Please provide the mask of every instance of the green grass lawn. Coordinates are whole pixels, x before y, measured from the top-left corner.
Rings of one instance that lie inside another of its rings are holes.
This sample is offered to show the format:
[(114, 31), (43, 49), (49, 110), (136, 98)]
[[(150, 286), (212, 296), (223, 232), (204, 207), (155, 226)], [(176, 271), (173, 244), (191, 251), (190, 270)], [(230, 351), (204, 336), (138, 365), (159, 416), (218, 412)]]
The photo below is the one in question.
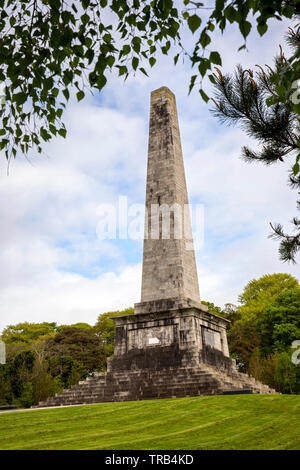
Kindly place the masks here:
[(244, 449), (300, 449), (300, 395), (233, 395), (229, 396), (199, 397), (132, 402), (108, 403), (65, 408), (34, 410), (0, 414), (0, 449), (60, 449), (151, 450)]

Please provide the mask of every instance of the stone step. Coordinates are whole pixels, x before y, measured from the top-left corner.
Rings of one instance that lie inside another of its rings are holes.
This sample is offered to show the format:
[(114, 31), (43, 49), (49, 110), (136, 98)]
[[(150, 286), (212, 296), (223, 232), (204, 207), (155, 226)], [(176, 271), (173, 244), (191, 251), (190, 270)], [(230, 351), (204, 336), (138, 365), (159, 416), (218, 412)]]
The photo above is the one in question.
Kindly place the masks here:
[(68, 405), (73, 404), (107, 402), (161, 398), (220, 394), (224, 391), (235, 389), (250, 389), (255, 393), (276, 393), (275, 391), (246, 374), (242, 374), (236, 371), (227, 371), (217, 369), (207, 364), (200, 364), (196, 367), (173, 367), (169, 369), (136, 371), (121, 371), (96, 374), (49, 399), (40, 403), (38, 406), (56, 406), (61, 404)]

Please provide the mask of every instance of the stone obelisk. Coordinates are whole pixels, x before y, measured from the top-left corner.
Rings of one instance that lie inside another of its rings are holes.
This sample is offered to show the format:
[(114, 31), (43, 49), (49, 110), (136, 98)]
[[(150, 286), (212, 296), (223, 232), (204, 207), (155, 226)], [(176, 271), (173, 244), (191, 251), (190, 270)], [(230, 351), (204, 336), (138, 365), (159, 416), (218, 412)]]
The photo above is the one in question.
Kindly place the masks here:
[(141, 302), (135, 305), (135, 313), (144, 313), (191, 306), (207, 310), (205, 306), (200, 303), (198, 280), (193, 241), (189, 207), (177, 111), (175, 95), (165, 86), (151, 92), (148, 150), (148, 158), (146, 196), (145, 232), (144, 243)]
[[(238, 387), (242, 392), (271, 393), (275, 391), (247, 376), (236, 371), (234, 362), (229, 356), (226, 333), (227, 320), (209, 312), (206, 306), (200, 303), (196, 266), (191, 234), (191, 226), (188, 210), (183, 217), (183, 208), (188, 202), (175, 98), (172, 92), (165, 86), (151, 92), (151, 100), (146, 199), (145, 235), (143, 261), (142, 298), (140, 303), (135, 305), (135, 315), (113, 316), (116, 326), (114, 356), (107, 359), (107, 373), (100, 373), (38, 405), (40, 406), (67, 405), (83, 403), (91, 403), (219, 394)], [(169, 229), (163, 226), (162, 208), (171, 209), (167, 218)], [(187, 229), (180, 234), (176, 224), (181, 217)], [(152, 206), (156, 207), (155, 218), (151, 213)], [(172, 205), (176, 208), (172, 218)], [(153, 230), (155, 237), (148, 235)]]
[[(227, 320), (209, 312), (206, 306), (200, 303), (196, 266), (191, 234), (191, 226), (188, 210), (185, 214), (186, 229), (180, 235), (176, 222), (179, 217), (183, 218), (182, 209), (188, 202), (175, 98), (172, 92), (166, 86), (151, 92), (151, 99), (146, 199), (145, 234), (143, 260), (142, 297), (140, 303), (135, 305), (134, 315), (112, 317), (116, 326), (114, 356), (107, 359), (107, 373), (100, 373), (44, 402), (38, 406), (105, 402), (220, 394), (226, 390), (230, 393), (274, 393), (275, 391), (251, 378), (236, 371), (235, 363), (229, 356), (226, 333)], [(174, 205), (179, 210), (170, 218), (169, 231), (164, 227), (160, 215), (160, 208), (170, 209)], [(157, 210), (153, 218), (151, 212), (153, 204)], [(149, 235), (153, 228), (155, 238)]]
[[(200, 302), (197, 272), (193, 243), (187, 192), (176, 103), (174, 94), (166, 87), (161, 87), (151, 93), (148, 151), (147, 183), (146, 190), (146, 211), (141, 302), (145, 302), (166, 299), (189, 299), (193, 301)], [(166, 214), (166, 233), (163, 233), (162, 220), (163, 214)], [(157, 223), (155, 217), (158, 210), (160, 215), (158, 221), (158, 238), (155, 230)], [(178, 231), (173, 230), (176, 222)], [(166, 212), (159, 211), (162, 207)]]

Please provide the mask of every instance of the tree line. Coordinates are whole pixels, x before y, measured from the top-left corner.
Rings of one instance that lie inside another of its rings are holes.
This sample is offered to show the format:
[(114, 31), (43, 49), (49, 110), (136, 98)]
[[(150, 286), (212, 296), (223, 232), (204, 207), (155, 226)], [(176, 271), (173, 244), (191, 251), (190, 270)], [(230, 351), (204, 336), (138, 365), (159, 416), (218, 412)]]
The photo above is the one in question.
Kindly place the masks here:
[(113, 354), (114, 348), (115, 325), (111, 317), (118, 315), (124, 315), (133, 314), (134, 308), (129, 308), (122, 311), (114, 311), (101, 314), (94, 326), (84, 323), (78, 323), (71, 325), (58, 325), (54, 322), (32, 323), (27, 322), (11, 325), (4, 329), (0, 338), (6, 344), (6, 364), (0, 364), (0, 405), (15, 404), (21, 407), (29, 407), (77, 383), (95, 372), (106, 371), (107, 358)]
[[(84, 322), (71, 325), (58, 325), (54, 323), (21, 323), (9, 326), (2, 332), (1, 338), (6, 344), (7, 359), (6, 364), (0, 364), (0, 404), (16, 404), (22, 407), (30, 407), (94, 373), (106, 370), (107, 357), (113, 356), (115, 332), (114, 316), (134, 314), (133, 307), (124, 310), (107, 312), (99, 315), (94, 327)], [(297, 361), (292, 361), (293, 343), (300, 339), (300, 286), (298, 280), (289, 274), (277, 273), (263, 276), (248, 283), (239, 297), (239, 306), (227, 303), (223, 309), (211, 302), (201, 301), (209, 307), (210, 312), (227, 318), (231, 322), (227, 331), (230, 354), (236, 361), (238, 370), (245, 372), (282, 393), (300, 394), (300, 366)]]

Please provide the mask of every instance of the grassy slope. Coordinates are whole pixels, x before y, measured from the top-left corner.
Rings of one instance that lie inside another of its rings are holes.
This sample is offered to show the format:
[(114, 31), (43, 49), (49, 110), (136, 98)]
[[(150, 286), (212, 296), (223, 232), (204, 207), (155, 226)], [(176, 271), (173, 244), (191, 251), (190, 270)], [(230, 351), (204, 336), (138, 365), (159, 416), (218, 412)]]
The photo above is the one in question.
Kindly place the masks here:
[(201, 449), (300, 449), (300, 396), (276, 395), (237, 395), (229, 396), (201, 397), (101, 404), (57, 409), (37, 410), (0, 414), (0, 449), (100, 449), (159, 450), (180, 449), (184, 450)]

